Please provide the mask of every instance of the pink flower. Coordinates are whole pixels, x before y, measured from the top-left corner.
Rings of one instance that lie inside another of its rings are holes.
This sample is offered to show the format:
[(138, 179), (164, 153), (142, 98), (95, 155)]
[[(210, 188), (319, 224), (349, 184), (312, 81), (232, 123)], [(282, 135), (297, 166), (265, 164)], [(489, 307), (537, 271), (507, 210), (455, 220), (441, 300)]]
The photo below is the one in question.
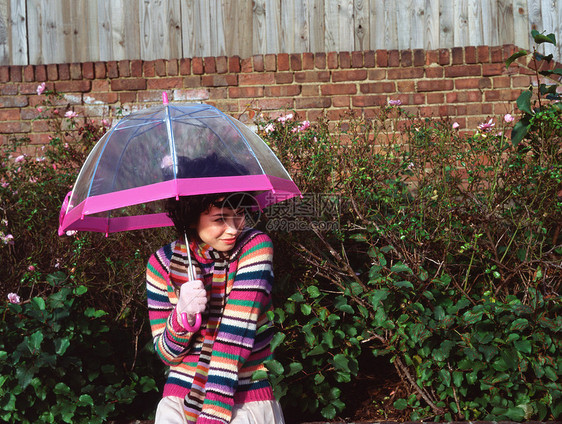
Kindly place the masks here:
[(1, 185), (4, 189), (5, 188), (9, 187), (9, 183), (6, 182), (2, 182)]
[(269, 123), (264, 129), (264, 130), (266, 133), (270, 133), (270, 132), (274, 131), (274, 127), (273, 123)]
[(2, 240), (4, 244), (9, 245), (13, 245), (14, 243), (13, 239), (14, 239), (13, 235), (12, 234), (8, 234), (6, 235), (1, 237)]
[(286, 116), (282, 116), (277, 119), (279, 122), (283, 123), (287, 121), (292, 119), (293, 118), (293, 114), (287, 114)]
[(460, 126), (461, 125), (457, 122), (455, 122), (452, 124), (452, 128), (454, 129), (458, 129)]
[(388, 104), (391, 106), (400, 106), (402, 104), (401, 100), (397, 99), (393, 99), (395, 100), (388, 100)]
[(483, 123), (479, 125), (478, 124), (478, 129), (479, 129), (484, 132), (489, 132), (495, 125), (495, 123), (493, 123), (493, 118), (491, 118), (487, 123)]
[(46, 86), (45, 82), (44, 82), (37, 86), (37, 94), (40, 95), (45, 91)]
[(74, 111), (70, 111), (70, 110), (65, 113), (65, 117), (69, 119), (72, 119), (78, 116), (78, 114)]
[(19, 304), (21, 301), (19, 296), (15, 293), (9, 293), (7, 296), (10, 303), (17, 304)]
[(514, 117), (510, 114), (509, 113), (505, 115), (504, 116), (504, 120), (506, 123), (510, 123), (514, 121)]
[(104, 120), (103, 118), (101, 122), (104, 127), (109, 127), (109, 121), (105, 119)]
[(18, 163), (24, 161), (26, 156), (25, 154), (19, 156), (15, 159), (15, 163)]
[(77, 232), (76, 230), (68, 230), (70, 231), (66, 231), (66, 235), (69, 236), (73, 236), (78, 233)]
[(36, 110), (40, 113), (44, 110), (40, 107), (37, 107)]
[(303, 131), (309, 128), (310, 126), (310, 122), (306, 120), (307, 121), (303, 121), (301, 125), (298, 128), (298, 132)]
[(33, 265), (29, 265), (27, 268), (28, 271), (33, 272), (35, 271), (35, 267)]

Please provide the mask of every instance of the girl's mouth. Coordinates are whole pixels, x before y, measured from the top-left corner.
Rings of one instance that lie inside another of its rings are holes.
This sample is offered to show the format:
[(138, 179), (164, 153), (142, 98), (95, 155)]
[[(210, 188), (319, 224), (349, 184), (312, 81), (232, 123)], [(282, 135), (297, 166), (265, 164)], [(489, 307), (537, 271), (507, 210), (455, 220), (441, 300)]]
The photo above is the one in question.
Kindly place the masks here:
[(229, 239), (222, 239), (221, 241), (226, 244), (234, 244), (236, 242), (236, 238), (231, 238)]

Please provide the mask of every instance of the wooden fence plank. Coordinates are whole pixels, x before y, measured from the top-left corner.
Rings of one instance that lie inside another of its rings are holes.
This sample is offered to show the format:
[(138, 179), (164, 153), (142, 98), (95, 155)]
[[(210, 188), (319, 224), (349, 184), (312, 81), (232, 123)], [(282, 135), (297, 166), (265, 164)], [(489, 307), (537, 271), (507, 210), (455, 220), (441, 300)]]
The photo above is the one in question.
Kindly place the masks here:
[(0, 0), (0, 65), (7, 65), (10, 63), (11, 55), (11, 36), (11, 12), (10, 5), (8, 0)]
[(27, 21), (25, 0), (1, 0), (0, 5), (0, 64), (28, 65), (28, 59), (27, 36)]
[(31, 28), (33, 32), (29, 34), (27, 38), (28, 42), (30, 63), (38, 64), (49, 63), (63, 63), (68, 61), (68, 57), (65, 44), (62, 19), (63, 13), (61, 1), (50, 2), (47, 0), (29, 0), (27, 9), (28, 17), (28, 28)]
[(355, 0), (354, 7), (354, 50), (358, 51), (369, 50), (370, 48), (370, 19), (369, 14), (370, 8), (370, 4), (369, 0)]
[(440, 37), (440, 0), (425, 0), (425, 16), (424, 43), (423, 48), (431, 50), (446, 46), (441, 46)]
[(243, 57), (250, 57), (253, 53), (253, 6), (252, 2), (223, 2), (222, 6), (223, 12), (223, 20), (225, 23), (224, 33), (225, 43), (225, 55), (237, 55)]
[[(406, 7), (404, 10), (405, 13), (409, 13), (408, 19), (410, 26), (408, 45), (404, 48), (424, 48), (427, 40), (426, 39), (427, 34), (426, 31), (426, 19), (425, 0), (412, 0), (409, 5), (410, 11)], [(403, 20), (407, 16), (401, 15)]]
[(439, 29), (439, 33), (438, 48), (450, 48), (455, 46), (454, 41), (455, 15), (454, 2), (441, 0), (439, 3), (439, 12), (440, 18), (438, 21)]
[(454, 37), (453, 35), (454, 42), (454, 46), (459, 46), (470, 45), (469, 39), (468, 14), (468, 0), (454, 0)]
[(268, 53), (267, 49), (266, 36), (266, 28), (267, 24), (266, 11), (266, 0), (254, 0), (253, 3), (253, 32), (252, 30), (253, 37), (252, 37), (254, 49), (261, 52)]
[(323, 18), (325, 11), (324, 4), (324, 0), (308, 0), (307, 16), (309, 29), (309, 51), (314, 52), (325, 52), (325, 22)]
[(304, 1), (300, 0), (283, 0), (280, 5), (280, 17), (281, 51), (287, 53), (301, 53), (309, 50), (309, 36), (308, 31), (306, 5)]
[(212, 56), (226, 56), (226, 50), (225, 29), (230, 23), (232, 17), (225, 17), (222, 6), (222, 0), (207, 0), (209, 5), (210, 15), (210, 37), (209, 41)]
[(392, 11), (396, 16), (395, 20), (397, 28), (397, 43), (396, 48), (401, 49), (407, 49), (410, 47), (410, 43), (412, 30), (411, 26), (412, 22), (412, 16), (414, 13), (414, 5), (410, 2), (405, 2), (401, 0), (400, 4), (397, 8), (395, 3), (392, 7)]
[(514, 35), (514, 21), (513, 0), (497, 0), (498, 9), (497, 16), (497, 24), (499, 31), (499, 44), (506, 44), (513, 43)]
[(530, 45), (529, 40), (530, 25), (529, 20), (527, 0), (514, 0), (513, 14), (514, 16), (514, 32), (513, 43), (517, 46), (524, 49), (528, 49)]
[(181, 57), (181, 21), (179, 4), (179, 0), (156, 0), (151, 2), (144, 1), (141, 5), (139, 12), (140, 16), (141, 40), (141, 59), (146, 60), (152, 60), (162, 58), (176, 58)]
[(70, 62), (77, 62), (96, 61), (101, 60), (99, 36), (99, 31), (97, 7), (97, 3), (86, 0), (64, 0), (63, 5), (63, 11), (71, 17), (64, 29), (65, 44), (67, 47), (67, 52), (70, 52)]
[[(547, 34), (553, 33), (560, 38), (560, 24), (559, 20), (557, 0), (541, 0), (541, 27), (536, 29), (540, 32)], [(541, 46), (543, 47), (542, 52), (547, 55), (557, 53), (557, 47), (549, 43), (545, 43)]]
[(265, 39), (266, 53), (271, 53), (282, 52), (281, 48), (283, 41), (281, 38), (282, 31), (281, 24), (281, 10), (283, 2), (280, 0), (265, 0), (266, 7), (265, 8), (265, 16), (266, 20), (265, 29), (266, 34)]
[(497, 0), (481, 0), (481, 18), (482, 26), (483, 44), (493, 46), (499, 45), (498, 25), (497, 18), (498, 13)]
[(482, 9), (481, 0), (468, 0), (468, 23), (469, 45), (475, 46), (479, 46), (484, 44), (483, 28), (482, 19)]

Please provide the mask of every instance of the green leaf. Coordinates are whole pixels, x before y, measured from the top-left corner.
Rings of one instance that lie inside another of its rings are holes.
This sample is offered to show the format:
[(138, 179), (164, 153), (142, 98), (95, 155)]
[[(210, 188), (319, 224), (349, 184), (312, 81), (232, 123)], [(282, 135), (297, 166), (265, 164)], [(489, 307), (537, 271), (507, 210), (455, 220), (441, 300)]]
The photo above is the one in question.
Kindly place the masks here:
[(531, 105), (532, 91), (530, 90), (524, 90), (519, 96), (516, 101), (517, 107), (522, 111), (531, 115), (535, 114), (534, 113), (531, 109)]
[(308, 288), (307, 286), (307, 291), (311, 298), (313, 298), (313, 299), (318, 297), (321, 295), (320, 291), (317, 286), (309, 286)]
[(286, 336), (285, 334), (281, 332), (277, 332), (273, 337), (270, 345), (272, 351), (276, 351), (274, 350), (285, 340)]
[(264, 370), (256, 370), (252, 375), (252, 380), (262, 380), (267, 379), (268, 375), (268, 373)]
[(335, 406), (331, 405), (333, 404), (328, 404), (328, 405), (324, 407), (321, 411), (322, 416), (327, 419), (331, 420), (335, 418), (337, 412)]
[(352, 314), (354, 313), (354, 309), (349, 305), (348, 306), (347, 300), (344, 296), (339, 296), (335, 298), (334, 303), (335, 308), (343, 312), (349, 313)]
[(512, 55), (505, 61), (507, 69), (517, 58), (527, 55), (529, 53), (525, 50), (520, 50)]
[(298, 373), (303, 370), (303, 365), (299, 362), (293, 362), (289, 364), (289, 369), (287, 374), (286, 375), (287, 377)]
[(31, 303), (37, 307), (38, 309), (42, 311), (45, 310), (46, 306), (44, 299), (40, 297), (35, 297), (31, 299)]
[(547, 35), (541, 34), (536, 30), (533, 30), (531, 33), (535, 42), (538, 44), (547, 43), (551, 44), (556, 45), (556, 41), (555, 34), (552, 33)]
[(310, 315), (312, 311), (312, 306), (308, 304), (304, 303), (302, 304), (301, 305), (301, 312), (306, 316)]
[(276, 360), (270, 360), (265, 363), (266, 368), (276, 375), (282, 375), (284, 372), (284, 368), (282, 364), (278, 361)]
[(93, 400), (91, 396), (87, 394), (84, 394), (80, 396), (78, 400), (78, 406), (93, 406), (94, 404)]
[(413, 272), (410, 267), (399, 261), (391, 267), (391, 271), (394, 272), (398, 273), (401, 272), (406, 272), (410, 274), (411, 275), (413, 275)]
[(517, 350), (517, 351), (522, 352), (527, 354), (531, 354), (532, 350), (532, 346), (529, 340), (520, 340), (514, 342), (514, 345)]
[(522, 408), (518, 406), (516, 406), (508, 409), (505, 413), (505, 414), (509, 419), (517, 422), (525, 419), (525, 409)]
[(40, 349), (44, 337), (41, 331), (36, 331), (36, 332), (32, 334), (29, 338), (28, 345), (29, 348), (32, 353), (37, 353)]
[(528, 120), (524, 120), (522, 119), (516, 123), (512, 130), (511, 135), (511, 141), (514, 146), (518, 146), (520, 142), (524, 139), (528, 132), (530, 127)]
[(350, 372), (349, 365), (349, 361), (347, 357), (342, 354), (338, 354), (334, 356), (333, 361), (334, 366), (338, 369), (346, 372)]
[(394, 408), (395, 408), (398, 410), (403, 410), (407, 408), (408, 404), (406, 399), (397, 399), (393, 404)]
[(71, 392), (69, 387), (65, 384), (61, 382), (60, 382), (56, 384), (53, 390), (54, 393), (58, 395), (69, 395), (70, 393)]

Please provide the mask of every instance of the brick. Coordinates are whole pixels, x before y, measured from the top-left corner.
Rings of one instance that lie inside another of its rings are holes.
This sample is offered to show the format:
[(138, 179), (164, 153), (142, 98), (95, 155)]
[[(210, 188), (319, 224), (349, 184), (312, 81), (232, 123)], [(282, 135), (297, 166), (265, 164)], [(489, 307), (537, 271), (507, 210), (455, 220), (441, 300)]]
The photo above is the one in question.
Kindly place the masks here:
[(250, 87), (230, 87), (228, 93), (230, 98), (248, 98), (263, 97), (264, 91), (264, 87)]
[(197, 75), (192, 75), (194, 76), (187, 76), (183, 78), (183, 87), (186, 88), (191, 88), (200, 87), (201, 83), (202, 77)]
[(449, 65), (450, 63), (450, 51), (447, 49), (440, 49), (439, 52), (439, 64), (442, 65)]
[[(58, 69), (56, 64), (48, 64), (47, 67), (47, 76), (48, 80), (53, 81), (59, 80), (58, 79)], [(13, 82), (13, 77), (12, 80)]]
[(9, 66), (0, 66), (0, 82), (6, 82), (10, 81), (10, 73)]
[[(0, 109), (0, 122), (3, 121), (16, 121), (20, 120), (20, 110), (22, 109)], [(35, 118), (38, 114), (39, 113), (35, 110), (31, 110), (32, 113), (31, 116), (27, 116), (26, 119), (29, 120)]]
[(180, 59), (179, 67), (180, 75), (190, 75), (191, 73), (191, 59), (189, 58), (184, 58)]
[(467, 76), (480, 76), (482, 72), (481, 66), (478, 64), (474, 65), (457, 65), (445, 67), (445, 78), (453, 78)]
[(201, 77), (201, 84), (204, 86), (210, 86), (214, 87), (225, 86), (233, 86), (238, 85), (238, 75), (234, 74), (222, 75), (205, 75)]
[(310, 52), (306, 52), (302, 54), (302, 69), (305, 70), (309, 70), (314, 69), (314, 54)]
[(439, 62), (439, 56), (438, 51), (432, 50), (428, 51), (426, 51), (426, 65), (438, 64)]
[(230, 57), (229, 58), (229, 72), (234, 73), (239, 73), (241, 69), (240, 64), (240, 57), (236, 56), (232, 56)]
[(265, 56), (264, 63), (264, 67), (265, 71), (276, 71), (277, 69), (277, 56), (274, 54), (266, 54)]
[(277, 55), (277, 67), (278, 71), (289, 71), (290, 69), (289, 55), (285, 53), (282, 53)]
[(332, 71), (332, 82), (343, 82), (348, 81), (365, 80), (367, 77), (367, 70), (344, 70), (340, 71)]
[(226, 99), (228, 96), (228, 89), (225, 87), (212, 87), (207, 89), (208, 93), (209, 99)]
[(388, 80), (402, 79), (407, 79), (422, 78), (424, 75), (424, 69), (420, 67), (421, 68), (417, 68), (412, 67), (406, 68), (388, 69)]
[(351, 94), (356, 94), (357, 90), (356, 84), (331, 84), (327, 85), (322, 85), (321, 90), (322, 95), (326, 95)]
[(381, 80), (386, 79), (387, 71), (384, 69), (373, 69), (368, 71), (368, 79), (371, 80)]
[(295, 82), (299, 83), (316, 82), (330, 82), (330, 71), (303, 71), (301, 72), (296, 72), (294, 76), (295, 78)]
[(87, 80), (72, 80), (70, 81), (60, 81), (55, 83), (55, 87), (56, 91), (65, 93), (80, 92), (84, 93), (85, 92), (89, 92), (91, 89), (91, 81)]
[(360, 85), (360, 92), (364, 94), (373, 93), (393, 93), (396, 91), (395, 82), (377, 82), (375, 83), (368, 83)]
[(27, 82), (34, 81), (35, 81), (35, 69), (33, 65), (28, 65), (23, 68), (23, 80)]
[(177, 76), (179, 75), (178, 62), (177, 60), (173, 59), (166, 61), (166, 74), (169, 76)]
[(23, 133), (27, 133), (31, 131), (31, 126), (29, 122), (15, 121), (13, 122), (0, 122), (0, 133), (5, 134)]
[(241, 59), (241, 72), (244, 73), (249, 73), (253, 72), (253, 66), (251, 58), (243, 58), (245, 59)]
[(0, 93), (3, 95), (18, 95), (18, 85), (19, 87), (19, 94), (28, 95), (36, 95), (36, 91), (38, 86), (39, 85), (35, 82), (31, 83), (13, 84), (0, 85)]
[(114, 91), (120, 91), (141, 90), (146, 90), (147, 86), (147, 80), (140, 78), (132, 78), (130, 79), (116, 79), (111, 81), (111, 89)]
[(483, 63), (488, 63), (490, 60), (489, 50), (488, 46), (478, 46), (477, 49), (477, 58), (478, 62)]
[(174, 90), (174, 101), (186, 101), (205, 100), (209, 99), (209, 94), (207, 90), (201, 89), (194, 89), (190, 90)]
[(300, 54), (291, 54), (290, 57), (291, 70), (296, 71), (301, 71), (302, 69), (302, 59)]
[(444, 72), (444, 68), (440, 66), (433, 66), (425, 68), (425, 77), (428, 78), (443, 78)]
[(401, 52), (400, 65), (403, 67), (408, 67), (412, 66), (413, 61), (412, 58), (412, 54), (411, 50), (404, 50)]
[[(510, 78), (511, 83), (513, 88), (528, 88), (531, 83), (531, 77), (528, 75), (521, 75), (519, 76), (514, 76)], [(494, 80), (494, 88), (498, 88), (495, 83), (498, 79), (503, 77), (495, 77)]]
[(464, 51), (462, 47), (455, 47), (451, 49), (451, 64), (454, 65), (459, 65), (464, 63)]
[(106, 76), (106, 66), (105, 62), (101, 62), (97, 61), (99, 62), (95, 62), (94, 70), (95, 74), (95, 78), (100, 79), (105, 78)]
[(291, 84), (293, 81), (293, 73), (291, 72), (276, 72), (275, 75), (275, 82), (278, 84)]
[(463, 90), (461, 91), (457, 91), (446, 93), (446, 99), (447, 103), (457, 103), (478, 102), (482, 102), (482, 93), (479, 91), (475, 91)]
[(216, 62), (215, 57), (205, 57), (204, 60), (204, 72), (208, 74), (216, 73)]
[(350, 68), (351, 66), (351, 56), (349, 52), (340, 52), (339, 55), (339, 60), (340, 68)]
[(351, 67), (354, 68), (360, 68), (364, 66), (363, 57), (363, 52), (359, 51), (355, 51), (351, 53)]
[(18, 66), (12, 65), (14, 66), (10, 66), (9, 71), (10, 69), (10, 81), (13, 82), (22, 82), (23, 80), (23, 68), (22, 66)]
[(110, 91), (110, 85), (108, 80), (106, 79), (102, 79), (104, 80), (95, 80), (91, 81), (91, 91), (94, 92), (106, 92)]
[(445, 97), (443, 93), (431, 92), (432, 93), (427, 93), (426, 98), (426, 102), (429, 104), (437, 104), (444, 103), (444, 101)]
[(468, 64), (472, 64), (477, 63), (476, 54), (476, 47), (470, 46), (464, 48), (465, 62)]
[(401, 100), (401, 101), (403, 105), (420, 105), (426, 103), (426, 98), (425, 94), (417, 93), (409, 93), (405, 94), (393, 95), (392, 98), (395, 99)]
[(74, 63), (70, 64), (70, 78), (73, 80), (77, 80), (82, 78), (82, 68), (80, 63)]
[(84, 97), (84, 104), (91, 104), (95, 105), (100, 103), (107, 104), (116, 104), (119, 99), (119, 94), (114, 92), (96, 92)]
[(449, 80), (422, 80), (418, 82), (418, 88), (417, 86), (419, 92), (436, 91), (445, 91), (452, 90), (454, 86), (453, 81)]
[(161, 77), (166, 76), (166, 64), (165, 60), (161, 59), (158, 59), (153, 61), (155, 76)]
[(127, 77), (131, 76), (130, 65), (130, 61), (128, 60), (121, 60), (119, 61), (118, 62), (118, 69), (119, 77)]
[(505, 70), (505, 66), (503, 63), (499, 63), (487, 64), (486, 63), (482, 65), (482, 75), (484, 76), (488, 76), (501, 75)]
[(143, 62), (140, 60), (132, 60), (130, 64), (131, 70), (131, 77), (141, 77), (143, 74)]
[(491, 82), (489, 78), (463, 78), (461, 79), (456, 79), (454, 83), (455, 83), (455, 89), (460, 90), (474, 89), (481, 88), (491, 88)]
[(424, 66), (425, 64), (425, 51), (422, 49), (415, 49), (413, 55), (413, 66), (418, 67)]
[(153, 61), (147, 61), (142, 63), (142, 76), (149, 78), (157, 76), (156, 75), (155, 62)]
[(229, 72), (228, 71), (228, 59), (226, 56), (216, 57), (216, 69), (217, 73), (221, 74)]
[(248, 74), (240, 74), (238, 80), (239, 85), (270, 85), (275, 83), (275, 73), (250, 73)]
[(137, 101), (137, 93), (135, 92), (121, 92), (123, 93), (118, 93), (119, 101), (122, 104), (129, 104), (136, 103)]
[(334, 96), (330, 99), (332, 99), (332, 106), (335, 107), (342, 107), (349, 108), (351, 103), (351, 97), (349, 96)]
[(44, 65), (36, 65), (35, 70), (35, 72), (36, 80), (40, 82), (47, 81), (47, 75), (46, 66)]
[(203, 58), (199, 57), (194, 57), (196, 58), (192, 58), (191, 62), (192, 66), (192, 73), (196, 75), (200, 75), (204, 73), (204, 71)]
[(326, 67), (326, 54), (324, 53), (315, 53), (314, 56), (314, 62), (315, 68), (320, 69), (325, 69)]
[(400, 66), (400, 52), (397, 50), (390, 50), (388, 53), (388, 66), (391, 67), (396, 67)]
[(369, 68), (375, 67), (376, 61), (376, 56), (374, 51), (370, 50), (371, 51), (365, 51), (364, 54), (363, 58), (364, 62), (364, 67)]
[(118, 62), (116, 61), (110, 61), (106, 63), (107, 69), (107, 77), (110, 78), (118, 78), (119, 76)]
[(338, 54), (335, 52), (328, 52), (327, 57), (327, 65), (329, 69), (334, 69), (338, 68)]
[(352, 106), (355, 107), (383, 106), (387, 104), (387, 96), (383, 95), (371, 95), (369, 96), (356, 96), (352, 97)]
[(301, 85), (285, 85), (281, 86), (273, 86), (265, 87), (265, 93), (264, 93), (266, 97), (284, 97), (297, 96), (301, 94)]
[(278, 110), (293, 109), (294, 105), (294, 100), (291, 98), (270, 98), (266, 99), (257, 99), (257, 105), (258, 109), (267, 110)]
[(162, 77), (160, 78), (151, 79), (147, 80), (146, 89), (151, 90), (167, 90), (175, 88), (181, 88), (183, 85), (183, 77)]
[(295, 107), (298, 109), (323, 108), (329, 108), (331, 105), (331, 99), (328, 97), (310, 97), (306, 98), (299, 98), (295, 99)]
[(320, 93), (320, 86), (317, 84), (307, 84), (302, 86), (301, 87), (301, 95), (304, 97), (309, 97), (318, 96)]
[(504, 50), (503, 46), (495, 46), (490, 48), (490, 58), (492, 63), (503, 63), (504, 61)]
[(376, 62), (377, 66), (382, 67), (387, 67), (388, 65), (388, 51), (386, 50), (377, 50), (376, 53)]
[(398, 80), (396, 83), (396, 92), (400, 93), (404, 93), (415, 92), (415, 81), (411, 80)]

